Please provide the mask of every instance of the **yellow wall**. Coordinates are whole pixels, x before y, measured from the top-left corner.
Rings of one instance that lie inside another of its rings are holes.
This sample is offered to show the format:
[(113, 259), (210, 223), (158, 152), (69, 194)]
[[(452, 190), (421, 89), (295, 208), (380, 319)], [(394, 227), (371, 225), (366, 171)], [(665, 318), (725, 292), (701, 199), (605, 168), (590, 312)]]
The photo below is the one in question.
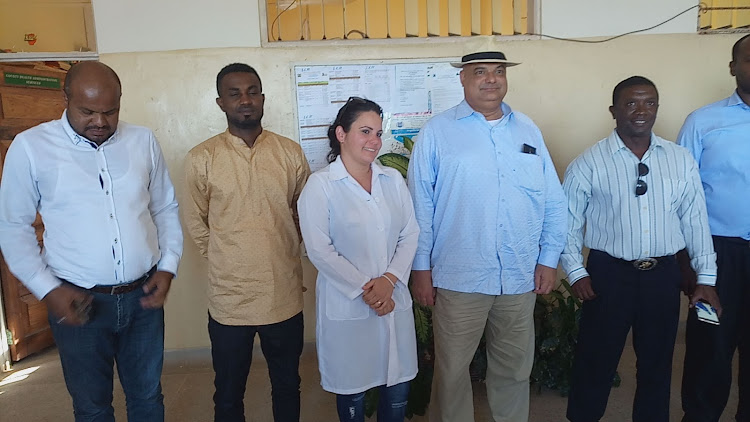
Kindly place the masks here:
[[(86, 31), (93, 31), (91, 7), (90, 1), (69, 1), (59, 0), (42, 3), (35, 1), (21, 1), (0, 0), (0, 49), (10, 49), (16, 52), (54, 52), (87, 51), (96, 50), (93, 34)], [(33, 33), (38, 37), (36, 42), (33, 46), (23, 40), (26, 33)]]
[[(511, 59), (523, 61), (523, 65), (509, 69), (510, 91), (506, 99), (511, 106), (531, 116), (541, 128), (560, 175), (574, 157), (610, 132), (615, 124), (608, 112), (613, 85), (626, 77), (639, 74), (654, 80), (661, 94), (661, 106), (655, 132), (668, 139), (674, 139), (686, 115), (699, 106), (728, 96), (735, 86), (728, 72), (731, 45), (739, 37), (738, 36), (648, 35), (626, 37), (609, 43), (589, 45), (549, 41), (520, 41), (500, 42), (489, 36), (451, 41), (429, 40), (417, 43), (366, 43), (345, 46), (185, 50), (169, 52), (102, 54), (101, 59), (119, 73), (124, 85), (121, 119), (153, 128), (159, 138), (180, 198), (184, 195), (183, 168), (184, 156), (191, 147), (226, 128), (225, 118), (215, 104), (215, 75), (223, 65), (236, 61), (249, 63), (260, 72), (266, 96), (264, 127), (292, 138), (296, 137), (292, 65), (300, 63), (334, 63), (370, 59), (457, 57), (469, 52), (493, 49), (503, 50)], [(206, 329), (205, 263), (187, 238), (178, 280), (173, 285), (167, 305), (166, 348), (171, 349), (205, 347), (209, 345)], [(306, 261), (306, 340), (314, 339), (314, 270)]]

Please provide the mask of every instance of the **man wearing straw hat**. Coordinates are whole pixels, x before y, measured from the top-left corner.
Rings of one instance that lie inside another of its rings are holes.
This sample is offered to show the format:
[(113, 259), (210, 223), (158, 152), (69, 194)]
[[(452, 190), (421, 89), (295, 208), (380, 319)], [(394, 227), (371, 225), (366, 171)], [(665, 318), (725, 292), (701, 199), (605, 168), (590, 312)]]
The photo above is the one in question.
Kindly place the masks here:
[(428, 121), (418, 135), (410, 165), (408, 179), (421, 232), (412, 275), (412, 292), (415, 300), (422, 305), (434, 306), (435, 369), (429, 420), (445, 422), (472, 422), (474, 418), (471, 383), (468, 368), (484, 332), (487, 342), (487, 393), (494, 421), (528, 421), (529, 403), (529, 378), (534, 356), (534, 336), (533, 313), (536, 295), (549, 293), (554, 285), (558, 260), (565, 242), (566, 220), (566, 201), (556, 172), (540, 131), (532, 120), (503, 102), (507, 89), (506, 69), (520, 63), (509, 62), (501, 51), (468, 54), (452, 66), (461, 68), (460, 79), (464, 89), (464, 101)]

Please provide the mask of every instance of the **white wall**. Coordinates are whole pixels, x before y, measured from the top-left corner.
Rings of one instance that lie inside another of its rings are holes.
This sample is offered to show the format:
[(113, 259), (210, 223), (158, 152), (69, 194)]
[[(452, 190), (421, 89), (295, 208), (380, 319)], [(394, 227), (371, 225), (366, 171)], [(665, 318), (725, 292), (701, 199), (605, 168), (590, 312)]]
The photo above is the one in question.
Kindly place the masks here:
[[(122, 79), (123, 91), (121, 119), (153, 128), (162, 146), (180, 201), (185, 197), (183, 159), (190, 148), (227, 127), (225, 117), (215, 103), (215, 76), (222, 66), (235, 61), (245, 62), (257, 68), (262, 79), (266, 97), (264, 127), (293, 139), (297, 137), (292, 69), (294, 64), (308, 62), (337, 63), (367, 59), (397, 60), (407, 58), (453, 58), (472, 51), (497, 49), (524, 63), (509, 70), (509, 104), (533, 118), (544, 134), (558, 172), (562, 174), (570, 161), (588, 147), (611, 132), (615, 124), (608, 110), (614, 85), (628, 76), (639, 74), (652, 79), (659, 88), (661, 105), (655, 131), (666, 139), (674, 139), (687, 114), (695, 108), (728, 96), (735, 85), (728, 68), (731, 47), (738, 35), (705, 36), (680, 34), (627, 37), (604, 44), (589, 45), (554, 41), (498, 41), (489, 36), (460, 40), (431, 40), (418, 44), (349, 44), (345, 46), (301, 46), (281, 48), (242, 48), (140, 53), (102, 54), (101, 60), (114, 68)], [(206, 264), (188, 237), (177, 280), (173, 284), (166, 307), (166, 348), (171, 349), (203, 347), (209, 345), (206, 329)], [(306, 341), (314, 338), (314, 312), (315, 270), (305, 259), (305, 292)], [(694, 60), (699, 53), (704, 59)]]
[(93, 0), (94, 11), (99, 53), (154, 51), (227, 47), (260, 47), (260, 26), (258, 0)]
[[(668, 19), (690, 7), (698, 4), (699, 0), (535, 0), (541, 2), (541, 27), (543, 34), (569, 38), (578, 38), (617, 35), (639, 29), (650, 27)], [(698, 10), (694, 9), (672, 21), (648, 32), (654, 34), (681, 33), (695, 33), (697, 29)]]
[[(689, 111), (730, 94), (734, 85), (727, 68), (731, 45), (739, 36), (695, 36), (695, 15), (679, 19), (657, 32), (683, 32), (691, 35), (651, 35), (623, 38), (610, 43), (589, 45), (551, 41), (505, 41), (492, 36), (446, 40), (432, 39), (415, 42), (391, 42), (286, 44), (261, 49), (257, 0), (215, 0), (211, 2), (191, 0), (93, 0), (101, 60), (116, 69), (123, 82), (122, 119), (154, 129), (160, 141), (180, 198), (184, 195), (183, 161), (188, 149), (227, 127), (225, 117), (215, 105), (215, 76), (221, 67), (236, 60), (254, 65), (263, 79), (266, 102), (264, 127), (295, 139), (293, 65), (306, 62), (333, 63), (362, 60), (457, 57), (472, 51), (498, 49), (525, 63), (509, 72), (509, 104), (531, 116), (541, 128), (560, 174), (574, 157), (612, 130), (614, 123), (608, 112), (613, 85), (629, 75), (640, 74), (653, 79), (661, 92), (661, 106), (655, 132), (672, 140)], [(652, 25), (692, 5), (692, 0), (541, 0), (544, 33), (574, 37), (614, 34)], [(206, 331), (206, 264), (190, 240), (186, 239), (183, 260), (166, 306), (166, 347), (170, 349), (204, 347), (209, 344)], [(306, 340), (314, 337), (314, 268), (305, 260), (305, 286)], [(215, 48), (235, 46), (256, 48)]]
[[(263, 0), (93, 0), (99, 53), (108, 53), (232, 47), (257, 47), (261, 46), (260, 5)], [(697, 0), (535, 0), (540, 2), (541, 31), (546, 34), (564, 37), (590, 37), (614, 35), (654, 25), (698, 3)], [(649, 33), (696, 33), (698, 10), (692, 10), (671, 22), (654, 30)]]

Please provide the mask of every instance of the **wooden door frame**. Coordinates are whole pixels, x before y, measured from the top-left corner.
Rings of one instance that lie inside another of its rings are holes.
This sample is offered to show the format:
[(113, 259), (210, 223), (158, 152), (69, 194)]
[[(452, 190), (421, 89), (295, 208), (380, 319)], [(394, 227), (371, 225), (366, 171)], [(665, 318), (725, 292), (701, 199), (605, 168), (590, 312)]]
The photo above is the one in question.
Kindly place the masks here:
[(7, 327), (5, 319), (5, 309), (3, 303), (2, 294), (0, 294), (0, 372), (6, 372), (11, 370), (11, 361), (10, 348), (8, 343), (7, 332)]
[[(54, 343), (50, 329), (47, 323), (46, 311), (41, 310), (42, 303), (34, 298), (25, 286), (13, 276), (0, 253), (0, 295), (4, 297), (0, 299), (0, 372), (10, 369), (10, 364), (14, 359), (19, 360)], [(55, 95), (44, 95), (47, 102), (57, 103), (57, 95), (62, 102), (62, 87), (66, 74), (39, 69), (28, 66), (11, 66), (0, 63), (0, 81), (4, 95), (20, 97), (27, 96), (24, 90), (45, 91), (55, 91)], [(58, 111), (48, 115), (49, 109), (34, 118), (27, 118), (23, 107), (17, 107), (9, 115), (4, 105), (0, 113), (3, 124), (0, 128), (0, 139), (1, 145), (0, 159), (4, 161), (8, 146), (17, 133), (46, 121), (58, 118), (65, 106), (60, 102)], [(59, 79), (59, 87), (45, 86), (41, 87), (9, 84), (5, 80), (9, 72), (26, 74)], [(38, 215), (33, 225), (38, 237), (41, 220)], [(25, 99), (19, 103), (25, 106), (29, 99)], [(7, 333), (11, 333), (14, 338), (9, 338)], [(4, 163), (0, 161), (0, 171)], [(43, 311), (43, 323), (40, 316)]]

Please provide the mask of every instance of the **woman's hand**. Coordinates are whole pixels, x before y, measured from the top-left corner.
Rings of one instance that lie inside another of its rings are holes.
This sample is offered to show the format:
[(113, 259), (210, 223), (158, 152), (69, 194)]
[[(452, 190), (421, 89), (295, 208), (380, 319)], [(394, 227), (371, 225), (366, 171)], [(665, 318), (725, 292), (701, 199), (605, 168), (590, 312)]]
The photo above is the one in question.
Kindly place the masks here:
[(363, 286), (364, 293), (363, 294), (363, 299), (367, 305), (380, 314), (379, 309), (386, 305), (391, 299), (394, 287), (389, 280), (382, 276), (370, 280), (370, 281)]
[(389, 300), (381, 305), (381, 307), (374, 309), (378, 315), (379, 316), (384, 316), (388, 314), (394, 310), (395, 308), (395, 303), (393, 299), (389, 299)]

